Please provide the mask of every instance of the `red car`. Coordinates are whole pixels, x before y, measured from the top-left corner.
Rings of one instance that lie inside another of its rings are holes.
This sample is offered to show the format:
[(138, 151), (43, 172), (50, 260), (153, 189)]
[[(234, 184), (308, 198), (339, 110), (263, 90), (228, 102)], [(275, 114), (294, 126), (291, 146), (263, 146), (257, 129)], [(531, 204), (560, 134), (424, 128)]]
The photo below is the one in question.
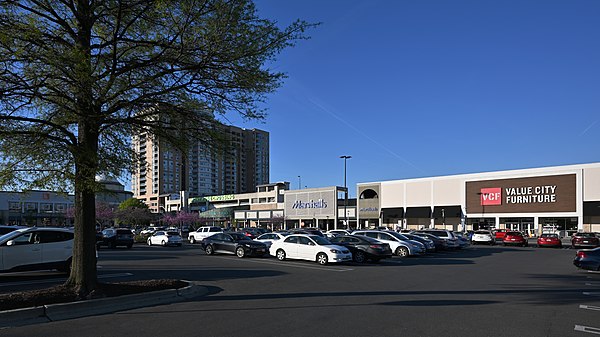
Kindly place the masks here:
[(537, 243), (538, 247), (555, 247), (562, 248), (562, 243), (558, 234), (551, 234), (545, 233), (547, 234), (543, 234), (537, 239)]
[(588, 248), (592, 248), (600, 246), (600, 240), (595, 233), (585, 232), (581, 232), (579, 233), (575, 233), (572, 237), (571, 244), (572, 248), (578, 248), (583, 247)]
[(495, 231), (495, 238), (498, 239), (503, 240), (507, 232), (507, 230), (505, 229), (499, 229)]
[(505, 233), (505, 235), (503, 239), (503, 245), (520, 245), (524, 247), (528, 247), (528, 242), (527, 238), (524, 237), (522, 233), (514, 231), (510, 231)]

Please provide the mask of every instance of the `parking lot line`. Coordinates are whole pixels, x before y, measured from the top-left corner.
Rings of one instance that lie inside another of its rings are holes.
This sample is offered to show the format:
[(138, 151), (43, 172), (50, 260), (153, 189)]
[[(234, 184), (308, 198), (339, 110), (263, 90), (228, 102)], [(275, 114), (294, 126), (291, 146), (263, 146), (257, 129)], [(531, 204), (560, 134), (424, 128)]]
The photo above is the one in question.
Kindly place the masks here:
[(574, 330), (577, 331), (583, 332), (600, 335), (600, 328), (591, 327), (579, 325), (575, 325), (575, 326)]
[(600, 307), (596, 306), (582, 305), (580, 305), (579, 308), (584, 309), (591, 310), (600, 311)]
[(584, 295), (593, 296), (600, 296), (600, 292), (583, 292)]
[(590, 283), (585, 283), (586, 286), (600, 286), (600, 283), (594, 283), (588, 282)]

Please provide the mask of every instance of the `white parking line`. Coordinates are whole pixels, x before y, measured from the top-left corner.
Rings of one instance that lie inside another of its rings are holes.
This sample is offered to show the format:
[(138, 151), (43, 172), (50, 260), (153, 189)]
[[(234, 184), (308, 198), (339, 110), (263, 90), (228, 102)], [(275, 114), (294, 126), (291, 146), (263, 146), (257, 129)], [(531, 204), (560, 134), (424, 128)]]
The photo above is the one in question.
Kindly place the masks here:
[(575, 325), (575, 326), (574, 330), (577, 331), (600, 335), (600, 328), (591, 327), (579, 325)]
[(583, 292), (584, 295), (593, 296), (600, 296), (600, 292)]
[(600, 286), (600, 283), (593, 283), (589, 282), (591, 283), (585, 283), (586, 286)]
[(596, 271), (588, 270), (588, 273), (599, 274), (600, 274), (600, 271)]
[(584, 309), (591, 310), (600, 311), (600, 307), (596, 306), (582, 305), (579, 306), (580, 309)]

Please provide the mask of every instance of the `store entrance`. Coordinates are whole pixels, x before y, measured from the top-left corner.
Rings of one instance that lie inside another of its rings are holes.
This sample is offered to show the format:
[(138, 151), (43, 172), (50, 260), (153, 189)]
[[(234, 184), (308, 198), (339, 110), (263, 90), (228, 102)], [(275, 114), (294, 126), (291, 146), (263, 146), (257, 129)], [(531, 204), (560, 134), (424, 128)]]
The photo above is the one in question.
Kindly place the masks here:
[(517, 231), (521, 232), (525, 235), (530, 236), (535, 236), (534, 218), (500, 218), (500, 224), (504, 224), (504, 228), (511, 231)]

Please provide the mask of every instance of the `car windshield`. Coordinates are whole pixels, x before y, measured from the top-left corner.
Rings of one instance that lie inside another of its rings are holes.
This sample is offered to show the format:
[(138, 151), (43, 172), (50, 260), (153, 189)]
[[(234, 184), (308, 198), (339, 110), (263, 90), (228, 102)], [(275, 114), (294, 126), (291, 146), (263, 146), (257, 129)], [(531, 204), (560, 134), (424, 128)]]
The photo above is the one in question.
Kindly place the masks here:
[(179, 235), (179, 233), (174, 231), (170, 231), (166, 233), (168, 236), (175, 236)]
[(230, 234), (234, 241), (248, 241), (246, 240), (252, 241), (252, 239), (245, 235), (240, 233), (230, 233)]
[(319, 245), (331, 245), (331, 242), (324, 238), (319, 236), (313, 235), (309, 237)]
[(580, 233), (575, 236), (587, 238), (592, 238), (596, 237), (594, 233)]
[(519, 232), (507, 232), (506, 235), (509, 236), (520, 236), (523, 235)]

